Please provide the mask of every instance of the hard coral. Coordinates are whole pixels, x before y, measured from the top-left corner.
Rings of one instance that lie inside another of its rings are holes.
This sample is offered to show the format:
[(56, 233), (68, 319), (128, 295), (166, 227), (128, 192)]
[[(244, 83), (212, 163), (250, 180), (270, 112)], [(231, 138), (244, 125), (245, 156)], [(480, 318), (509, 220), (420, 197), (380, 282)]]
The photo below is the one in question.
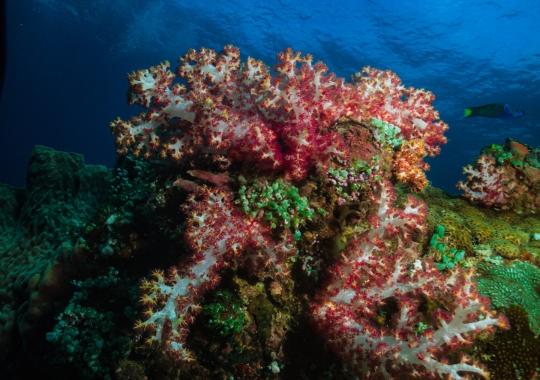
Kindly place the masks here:
[(538, 374), (540, 366), (540, 338), (534, 335), (529, 327), (526, 311), (519, 307), (515, 306), (505, 310), (505, 314), (508, 317), (511, 329), (506, 331), (498, 331), (495, 335), (493, 339), (482, 344), (480, 352), (482, 357), (487, 358), (486, 363), (490, 371), (492, 380), (524, 379), (535, 379)]
[(490, 297), (492, 304), (497, 308), (508, 308), (512, 306), (518, 306), (523, 308), (528, 314), (530, 328), (536, 335), (540, 335), (540, 269), (537, 267), (526, 262), (514, 261), (511, 265), (507, 266), (501, 265), (481, 265), (480, 275), (477, 280), (479, 291), (484, 295)]
[[(390, 182), (383, 182), (380, 189), (380, 198), (375, 200), (377, 209), (370, 218), (373, 227), (351, 242), (343, 255), (343, 259), (331, 268), (329, 282), (312, 303), (312, 317), (317, 330), (328, 339), (330, 345), (355, 373), (366, 378), (392, 378), (402, 373), (410, 373), (425, 378), (445, 375), (453, 379), (463, 379), (462, 373), (474, 373), (484, 375), (485, 371), (478, 365), (467, 363), (464, 356), (455, 363), (449, 363), (449, 353), (469, 343), (481, 330), (490, 330), (496, 325), (505, 326), (505, 320), (494, 316), (488, 309), (488, 300), (478, 294), (470, 272), (457, 271), (447, 275), (440, 274), (430, 259), (420, 260), (417, 248), (412, 240), (413, 234), (423, 227), (426, 211), (425, 203), (409, 198), (403, 209), (394, 208), (395, 195)], [(422, 312), (425, 300), (441, 302), (445, 305), (432, 313)]]

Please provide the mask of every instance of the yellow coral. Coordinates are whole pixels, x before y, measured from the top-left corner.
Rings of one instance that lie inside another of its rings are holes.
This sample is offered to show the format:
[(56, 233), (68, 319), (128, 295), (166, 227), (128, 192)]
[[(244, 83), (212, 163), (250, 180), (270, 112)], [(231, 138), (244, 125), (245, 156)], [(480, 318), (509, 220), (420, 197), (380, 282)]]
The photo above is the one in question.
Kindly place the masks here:
[(424, 189), (428, 182), (424, 171), (428, 168), (427, 164), (422, 161), (426, 154), (423, 140), (419, 139), (404, 141), (399, 151), (395, 155), (393, 167), (394, 174), (398, 181), (404, 183), (408, 184), (416, 191), (420, 191)]
[(493, 235), (493, 230), (491, 226), (487, 223), (479, 219), (475, 218), (474, 219), (470, 219), (466, 222), (468, 227), (475, 242), (479, 244), (484, 243), (490, 239)]
[(519, 246), (507, 240), (501, 239), (497, 239), (489, 242), (489, 243), (492, 248), (494, 253), (508, 259), (517, 259), (520, 255), (521, 251)]

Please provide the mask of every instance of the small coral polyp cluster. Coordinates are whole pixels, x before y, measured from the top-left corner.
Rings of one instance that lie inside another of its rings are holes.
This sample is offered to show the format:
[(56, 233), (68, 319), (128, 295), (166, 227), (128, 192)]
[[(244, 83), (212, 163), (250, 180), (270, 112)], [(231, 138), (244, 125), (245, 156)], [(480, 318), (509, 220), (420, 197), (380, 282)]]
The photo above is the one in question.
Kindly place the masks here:
[[(129, 121), (118, 119), (111, 123), (120, 154), (132, 153), (170, 164), (176, 180), (171, 188), (185, 195), (178, 202), (185, 216), (184, 227), (185, 256), (169, 269), (157, 269), (141, 284), (143, 314), (136, 327), (151, 343), (182, 363), (195, 359), (187, 338), (204, 301), (204, 296), (218, 287), (223, 270), (243, 268), (260, 280), (270, 279), (275, 289), (295, 281), (295, 265), (303, 256), (323, 262), (321, 280), (310, 295), (304, 313), (353, 375), (365, 378), (397, 378), (403, 375), (460, 379), (469, 374), (486, 374), (482, 366), (459, 352), (479, 334), (507, 324), (505, 319), (490, 310), (488, 300), (478, 295), (471, 271), (456, 267), (441, 273), (431, 258), (423, 257), (420, 242), (426, 233), (426, 204), (411, 195), (399, 200), (393, 184), (400, 182), (414, 192), (427, 186), (425, 157), (438, 155), (447, 127), (431, 104), (435, 95), (425, 90), (405, 87), (395, 73), (366, 67), (349, 83), (333, 75), (322, 62), (313, 63), (312, 57), (288, 49), (279, 54), (275, 71), (251, 57), (242, 63), (238, 49), (227, 45), (220, 54), (208, 49), (190, 50), (182, 59), (175, 75), (167, 62), (129, 75), (130, 101), (147, 109)], [(335, 253), (329, 248), (344, 240), (346, 244)], [(271, 367), (273, 372), (280, 371), (276, 360)]]

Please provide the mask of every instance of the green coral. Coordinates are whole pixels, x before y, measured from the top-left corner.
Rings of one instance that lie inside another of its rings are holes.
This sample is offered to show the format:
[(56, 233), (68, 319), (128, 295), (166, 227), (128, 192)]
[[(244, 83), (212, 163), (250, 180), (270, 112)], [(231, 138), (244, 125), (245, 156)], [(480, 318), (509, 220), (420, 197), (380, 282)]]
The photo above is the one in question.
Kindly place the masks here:
[(521, 156), (516, 152), (511, 149), (507, 142), (505, 145), (496, 144), (492, 144), (488, 147), (483, 150), (483, 153), (493, 156), (495, 158), (498, 165), (503, 165), (508, 163), (515, 167), (523, 167), (530, 166), (537, 167), (538, 161), (538, 153), (536, 153), (534, 148), (526, 157)]
[(527, 262), (516, 261), (509, 266), (484, 264), (479, 266), (480, 271), (480, 275), (477, 280), (479, 293), (489, 297), (496, 308), (507, 308), (514, 305), (521, 307), (528, 312), (529, 323), (532, 331), (536, 334), (540, 334), (540, 269), (533, 265)]
[(420, 321), (415, 325), (414, 330), (416, 335), (421, 335), (431, 327), (426, 323), (422, 321)]
[(513, 153), (509, 150), (505, 148), (505, 146), (498, 144), (492, 144), (483, 150), (483, 153), (493, 156), (499, 165), (503, 165), (508, 162), (513, 160)]
[(292, 230), (295, 240), (300, 240), (301, 236), (300, 227), (313, 218), (315, 211), (310, 207), (308, 199), (300, 194), (298, 188), (280, 179), (270, 183), (256, 183), (251, 186), (242, 185), (239, 189), (237, 203), (240, 204), (244, 212), (254, 217), (263, 214), (264, 218), (270, 225), (273, 230), (279, 226)]
[(240, 300), (235, 298), (233, 294), (227, 291), (218, 291), (215, 296), (213, 302), (204, 305), (202, 314), (206, 316), (208, 320), (208, 326), (222, 337), (228, 337), (232, 335), (240, 333), (246, 324), (246, 316), (247, 310), (242, 304)]
[(440, 255), (440, 259), (436, 266), (440, 271), (452, 269), (459, 263), (463, 261), (465, 255), (465, 251), (452, 248), (448, 249), (446, 245), (443, 241), (445, 232), (445, 229), (443, 225), (437, 225), (434, 230), (433, 234), (430, 241), (430, 247), (438, 251)]
[(388, 145), (394, 148), (401, 146), (403, 140), (400, 135), (401, 131), (399, 127), (376, 118), (371, 118), (371, 125), (375, 128), (374, 133), (375, 138), (380, 144), (384, 145)]

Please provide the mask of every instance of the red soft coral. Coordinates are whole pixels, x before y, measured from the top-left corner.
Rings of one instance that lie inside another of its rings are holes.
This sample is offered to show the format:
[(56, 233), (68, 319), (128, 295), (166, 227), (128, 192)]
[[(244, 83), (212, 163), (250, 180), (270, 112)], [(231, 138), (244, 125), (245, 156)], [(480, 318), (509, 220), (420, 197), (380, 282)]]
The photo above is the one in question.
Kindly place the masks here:
[[(311, 311), (315, 327), (328, 341), (330, 346), (357, 375), (367, 379), (396, 378), (406, 373), (428, 378), (446, 376), (453, 379), (462, 379), (461, 373), (485, 374), (482, 368), (466, 362), (464, 356), (456, 363), (449, 363), (449, 353), (470, 342), (479, 331), (492, 329), (496, 325), (505, 325), (505, 320), (494, 317), (488, 309), (488, 301), (477, 293), (471, 273), (457, 270), (451, 274), (443, 274), (437, 270), (431, 259), (418, 257), (418, 248), (412, 239), (415, 232), (423, 228), (426, 211), (425, 204), (410, 197), (402, 210), (393, 207), (395, 196), (392, 186), (389, 182), (383, 182), (376, 203), (378, 207), (370, 218), (371, 228), (351, 242), (340, 261), (331, 268), (328, 282), (312, 304)], [(445, 305), (432, 313), (422, 311), (427, 300)]]
[(246, 252), (264, 254), (265, 264), (272, 269), (277, 276), (284, 275), (287, 271), (285, 261), (294, 251), (291, 234), (285, 235), (282, 241), (276, 243), (270, 236), (270, 230), (254, 219), (246, 216), (234, 206), (231, 193), (223, 189), (210, 189), (198, 187), (191, 196), (185, 208), (187, 216), (187, 226), (185, 236), (186, 243), (192, 252), (192, 256), (180, 265), (171, 267), (166, 275), (161, 271), (155, 271), (151, 279), (143, 281), (141, 287), (142, 293), (141, 302), (146, 308), (143, 321), (139, 321), (136, 327), (147, 332), (149, 342), (161, 345), (165, 351), (177, 360), (190, 360), (192, 356), (185, 344), (189, 329), (200, 309), (199, 303), (206, 292), (216, 287), (220, 280), (220, 272)]
[(440, 150), (440, 146), (446, 143), (445, 132), (449, 127), (439, 119), (439, 115), (432, 104), (435, 99), (434, 94), (423, 89), (408, 88), (403, 85), (399, 77), (393, 72), (388, 70), (384, 71), (369, 67), (365, 67), (360, 73), (356, 74), (356, 87), (362, 104), (355, 117), (365, 120), (376, 118), (392, 124), (400, 128), (402, 137), (406, 140), (419, 139), (423, 140), (427, 154), (431, 156), (437, 155)]
[(120, 153), (132, 152), (150, 157), (155, 156), (180, 160), (197, 153), (207, 154), (216, 159), (240, 163), (248, 162), (261, 170), (284, 171), (287, 178), (294, 180), (304, 179), (311, 168), (326, 169), (332, 157), (348, 158), (349, 152), (341, 134), (334, 130), (336, 123), (344, 118), (368, 121), (375, 117), (396, 125), (405, 140), (423, 139), (426, 154), (434, 156), (445, 141), (443, 134), (447, 128), (431, 105), (434, 96), (426, 91), (403, 87), (397, 75), (391, 72), (365, 68), (355, 83), (346, 83), (329, 71), (322, 62), (312, 64), (312, 57), (288, 49), (279, 54), (274, 77), (262, 62), (250, 58), (241, 64), (239, 50), (232, 46), (226, 46), (220, 54), (210, 49), (190, 50), (181, 60), (178, 77), (188, 83), (186, 87), (174, 82), (175, 76), (169, 69), (168, 63), (130, 74), (130, 101), (146, 107), (147, 111), (129, 121), (118, 119), (111, 123)]

